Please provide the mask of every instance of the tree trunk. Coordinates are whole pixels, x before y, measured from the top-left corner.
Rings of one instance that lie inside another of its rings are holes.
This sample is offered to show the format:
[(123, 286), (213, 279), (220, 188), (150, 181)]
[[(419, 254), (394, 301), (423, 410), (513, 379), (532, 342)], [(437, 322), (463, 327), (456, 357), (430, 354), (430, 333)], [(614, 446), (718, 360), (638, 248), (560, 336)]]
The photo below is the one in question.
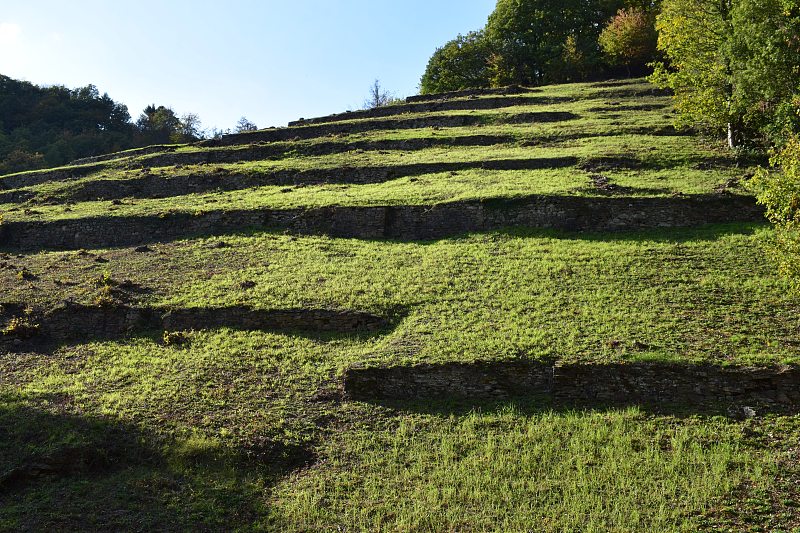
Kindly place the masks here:
[(738, 144), (738, 134), (735, 129), (733, 123), (729, 122), (728, 125), (728, 133), (727, 135), (729, 148), (733, 150), (737, 148)]

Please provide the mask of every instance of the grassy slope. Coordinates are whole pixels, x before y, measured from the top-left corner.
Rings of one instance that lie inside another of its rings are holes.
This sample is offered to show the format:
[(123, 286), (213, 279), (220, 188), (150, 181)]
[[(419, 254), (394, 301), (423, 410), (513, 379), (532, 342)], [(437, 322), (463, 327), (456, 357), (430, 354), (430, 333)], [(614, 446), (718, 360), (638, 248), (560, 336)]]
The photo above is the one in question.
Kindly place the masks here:
[[(349, 336), (218, 330), (190, 332), (187, 347), (164, 346), (156, 336), (64, 346), (51, 354), (6, 353), (0, 356), (0, 473), (73, 450), (106, 460), (55, 478), (44, 477), (0, 494), (0, 529), (85, 528), (114, 529), (421, 530), (663, 531), (721, 527), (768, 531), (797, 526), (798, 417), (772, 415), (742, 422), (677, 406), (654, 411), (639, 408), (566, 411), (531, 397), (502, 403), (389, 405), (342, 401), (337, 392), (339, 373), (352, 363), (396, 364), (552, 356), (575, 361), (668, 360), (747, 364), (798, 363), (798, 302), (765, 256), (772, 232), (759, 225), (723, 225), (706, 228), (627, 234), (569, 234), (522, 230), (419, 243), (375, 242), (259, 233), (225, 237), (226, 249), (212, 246), (221, 239), (199, 239), (152, 246), (148, 254), (126, 249), (0, 256), (3, 300), (47, 308), (68, 297), (89, 304), (104, 290), (97, 279), (130, 280), (149, 291), (131, 296), (144, 304), (188, 307), (245, 304), (260, 308), (321, 307), (365, 310), (394, 315), (396, 326), (378, 335)], [(438, 176), (419, 177), (430, 189), (407, 182), (347, 187), (350, 197), (324, 186), (296, 188), (297, 200), (275, 200), (277, 194), (260, 190), (206, 195), (225, 205), (270, 206), (384, 202), (424, 203), (483, 194), (499, 196), (531, 193), (586, 194), (586, 173), (578, 170), (574, 182), (552, 171), (494, 171), (446, 185)], [(736, 168), (687, 172), (701, 158), (720, 154), (688, 137), (633, 138), (616, 135), (544, 147), (454, 148), (452, 158), (537, 157), (549, 151), (584, 156), (635, 151), (671, 163), (664, 169), (613, 173), (615, 181), (644, 189), (659, 184), (684, 192), (708, 192), (721, 181), (747, 172)], [(419, 153), (371, 153), (312, 158), (291, 157), (246, 167), (284, 165), (288, 168), (447, 159), (448, 150), (426, 150)], [(528, 136), (590, 130), (600, 134), (616, 126), (588, 118), (583, 125), (490, 126), (492, 134)], [(6, 210), (7, 217), (91, 216), (109, 203), (46, 208), (32, 203), (40, 215)], [(161, 210), (198, 204), (192, 196), (114, 206), (121, 209)], [(545, 89), (549, 94), (582, 94), (596, 89), (563, 86)], [(397, 133), (373, 132), (372, 137), (444, 134), (436, 131), (405, 130)], [(649, 121), (650, 112), (631, 112), (623, 119), (633, 124)], [(126, 179), (127, 170), (111, 168), (114, 179)]]

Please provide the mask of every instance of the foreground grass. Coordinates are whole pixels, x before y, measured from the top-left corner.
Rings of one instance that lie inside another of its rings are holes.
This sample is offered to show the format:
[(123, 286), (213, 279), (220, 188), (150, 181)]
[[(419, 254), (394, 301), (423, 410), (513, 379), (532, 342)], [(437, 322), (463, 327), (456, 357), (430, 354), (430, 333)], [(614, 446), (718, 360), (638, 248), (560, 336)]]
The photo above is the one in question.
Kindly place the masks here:
[(273, 513), (282, 529), (294, 531), (326, 530), (395, 531), (696, 531), (701, 513), (745, 481), (757, 491), (769, 485), (770, 461), (747, 452), (740, 428), (722, 419), (647, 417), (635, 409), (605, 412), (531, 413), (505, 407), (499, 411), (446, 417), (418, 415), (405, 416), (392, 430), (358, 429), (325, 445), (325, 463), (283, 481), (275, 492)]

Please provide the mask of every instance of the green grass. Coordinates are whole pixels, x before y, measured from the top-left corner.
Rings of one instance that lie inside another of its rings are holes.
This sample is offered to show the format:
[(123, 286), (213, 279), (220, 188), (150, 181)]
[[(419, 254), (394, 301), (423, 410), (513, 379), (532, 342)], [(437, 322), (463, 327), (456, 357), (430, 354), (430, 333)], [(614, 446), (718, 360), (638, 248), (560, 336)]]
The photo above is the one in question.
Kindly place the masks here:
[[(234, 235), (151, 244), (149, 248), (0, 254), (0, 301), (47, 310), (67, 300), (93, 305), (106, 289), (132, 305), (185, 308), (245, 305), (258, 309), (317, 308), (367, 311), (390, 317), (393, 325), (377, 333), (359, 334), (213, 329), (186, 332), (187, 345), (163, 345), (161, 331), (68, 344), (39, 353), (24, 344), (0, 354), (0, 530), (532, 531), (789, 531), (800, 526), (800, 458), (797, 453), (800, 419), (795, 412), (759, 415), (742, 422), (690, 405), (565, 410), (545, 399), (391, 404), (351, 401), (341, 396), (341, 374), (353, 364), (383, 366), (525, 359), (596, 363), (649, 360), (724, 365), (800, 364), (800, 300), (769, 259), (773, 230), (762, 224), (723, 224), (710, 227), (612, 233), (568, 233), (519, 228), (425, 242), (370, 241), (247, 231)], [(258, 175), (277, 169), (310, 169), (547, 157), (626, 157), (641, 160), (642, 169), (598, 170), (620, 189), (615, 193), (593, 191), (587, 170), (572, 168), (525, 171), (473, 170), (398, 178), (380, 184), (274, 187), (144, 199), (66, 203), (71, 191), (100, 179), (134, 184), (141, 176), (135, 156), (111, 161), (95, 175), (29, 187), (39, 196), (23, 205), (0, 205), (5, 220), (52, 220), (187, 211), (355, 205), (423, 205), (466, 199), (512, 198), (537, 194), (593, 196), (667, 197), (679, 194), (710, 194), (730, 180), (729, 193), (745, 194), (734, 182), (748, 175), (717, 144), (692, 137), (648, 135), (639, 130), (670, 125), (668, 111), (593, 111), (608, 104), (668, 103), (666, 97), (619, 97), (585, 84), (544, 88), (531, 96), (573, 96), (576, 102), (514, 110), (569, 109), (581, 117), (564, 123), (509, 125), (490, 120), (509, 109), (475, 112), (487, 116), (484, 127), (381, 131), (277, 144), (287, 152), (269, 161), (152, 170), (164, 178), (225, 170)], [(366, 149), (310, 158), (291, 151), (323, 143), (477, 135), (511, 135), (513, 142), (491, 147), (439, 147), (416, 151)], [(100, 467), (34, 476), (19, 486), (3, 487), (5, 473), (53, 461), (70, 453)], [(179, 153), (209, 149), (184, 145)], [(625, 89), (648, 90), (638, 82)]]
[(273, 516), (284, 531), (305, 531), (341, 528), (368, 531), (697, 531), (699, 514), (746, 481), (759, 490), (769, 485), (770, 461), (747, 454), (739, 426), (715, 419), (649, 417), (632, 408), (624, 411), (560, 413), (549, 411), (531, 413), (508, 407), (492, 412), (447, 417), (408, 415), (391, 429), (358, 429), (328, 441), (325, 465), (285, 480), (275, 491)]

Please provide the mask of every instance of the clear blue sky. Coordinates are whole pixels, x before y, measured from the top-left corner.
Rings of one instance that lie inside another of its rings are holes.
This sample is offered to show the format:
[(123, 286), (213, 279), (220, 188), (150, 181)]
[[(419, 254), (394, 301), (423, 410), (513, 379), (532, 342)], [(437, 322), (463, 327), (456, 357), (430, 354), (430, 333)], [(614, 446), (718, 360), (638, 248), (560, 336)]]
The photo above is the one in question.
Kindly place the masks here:
[(414, 95), (430, 54), (452, 37), (484, 26), (496, 0), (171, 0), (25, 0), (2, 0), (0, 12), (0, 74), (40, 84), (60, 84), (73, 87), (95, 84), (99, 90), (126, 104), (134, 118), (150, 103), (170, 106), (179, 114), (194, 112), (201, 116), (203, 127), (230, 128), (243, 114), (261, 127), (284, 124), (289, 120), (360, 108), (372, 82), (377, 77), (385, 88), (399, 96)]

